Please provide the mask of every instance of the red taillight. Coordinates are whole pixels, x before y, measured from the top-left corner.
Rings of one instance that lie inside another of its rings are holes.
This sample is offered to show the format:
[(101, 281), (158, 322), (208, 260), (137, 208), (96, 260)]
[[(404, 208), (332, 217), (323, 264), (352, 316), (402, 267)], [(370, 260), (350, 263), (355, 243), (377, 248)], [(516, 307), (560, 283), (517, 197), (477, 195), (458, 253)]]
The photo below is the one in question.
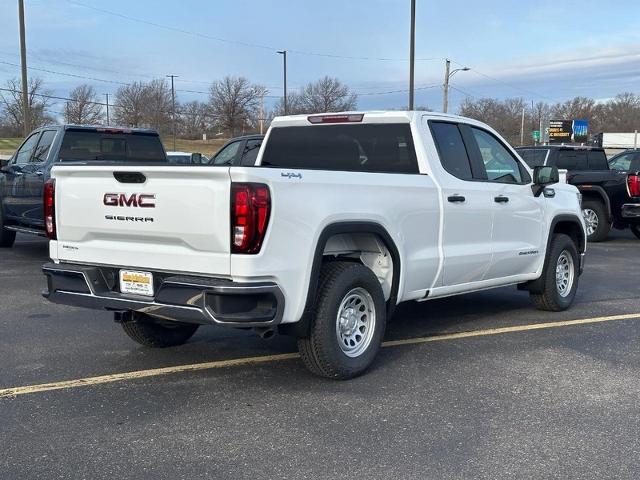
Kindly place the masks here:
[(259, 252), (264, 239), (268, 223), (271, 205), (270, 193), (267, 185), (255, 183), (232, 183), (231, 188), (231, 249), (232, 253), (254, 254)]
[(308, 116), (307, 119), (310, 123), (314, 124), (329, 123), (353, 123), (362, 122), (364, 114), (346, 114), (342, 115), (318, 115)]
[(44, 183), (43, 202), (44, 218), (46, 234), (48, 238), (55, 240), (56, 238), (55, 206), (55, 179), (50, 179)]
[(640, 175), (636, 174), (628, 175), (627, 180), (627, 184), (630, 197), (640, 197)]

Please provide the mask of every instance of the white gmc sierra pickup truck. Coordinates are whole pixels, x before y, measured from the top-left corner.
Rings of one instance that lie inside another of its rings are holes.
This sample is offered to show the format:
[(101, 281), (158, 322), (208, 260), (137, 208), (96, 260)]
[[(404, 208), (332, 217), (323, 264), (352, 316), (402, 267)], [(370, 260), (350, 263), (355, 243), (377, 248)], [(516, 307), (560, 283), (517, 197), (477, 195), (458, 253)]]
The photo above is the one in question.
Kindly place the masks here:
[(421, 301), (508, 285), (529, 291), (536, 308), (558, 311), (568, 308), (574, 299), (587, 243), (577, 188), (559, 182), (556, 167), (536, 167), (532, 172), (505, 141), (487, 125), (466, 118), (427, 112), (346, 113), (280, 117), (273, 121), (253, 167), (129, 165), (56, 165), (45, 188), (44, 207), (52, 262), (42, 267), (49, 283), (44, 295), (53, 302), (113, 311), (127, 334), (137, 342), (153, 348), (185, 343), (200, 325), (211, 324), (255, 329), (265, 337), (277, 332), (297, 336), (302, 360), (313, 373), (342, 380), (360, 374), (372, 363), (385, 332), (385, 324), (398, 303), (413, 300)]

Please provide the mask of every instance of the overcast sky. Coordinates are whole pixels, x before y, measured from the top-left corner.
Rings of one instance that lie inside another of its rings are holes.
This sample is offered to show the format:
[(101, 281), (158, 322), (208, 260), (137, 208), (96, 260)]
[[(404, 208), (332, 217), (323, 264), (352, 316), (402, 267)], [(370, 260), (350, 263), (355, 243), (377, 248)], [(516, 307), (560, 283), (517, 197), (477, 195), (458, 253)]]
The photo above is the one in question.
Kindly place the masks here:
[[(325, 75), (338, 77), (359, 94), (359, 109), (398, 108), (408, 103), (406, 90), (408, 82), (409, 0), (215, 0), (204, 1), (124, 0), (25, 0), (29, 75), (43, 77), (47, 87), (62, 96), (79, 83), (92, 83), (100, 93), (115, 93), (120, 82), (149, 79), (167, 74), (179, 75), (176, 85), (179, 100), (205, 99), (210, 81), (228, 75), (241, 75), (268, 87), (273, 98), (282, 94), (282, 59), (275, 50), (288, 49), (288, 85), (292, 89)], [(467, 64), (472, 71), (457, 73), (452, 81), (451, 104), (454, 111), (466, 95), (474, 97), (522, 97), (529, 101), (560, 101), (579, 95), (605, 99), (625, 90), (640, 93), (640, 0), (539, 0), (527, 2), (508, 0), (417, 0), (416, 104), (441, 110), (444, 57), (452, 58), (454, 68)], [(19, 74), (19, 57), (17, 0), (0, 0), (0, 83)]]

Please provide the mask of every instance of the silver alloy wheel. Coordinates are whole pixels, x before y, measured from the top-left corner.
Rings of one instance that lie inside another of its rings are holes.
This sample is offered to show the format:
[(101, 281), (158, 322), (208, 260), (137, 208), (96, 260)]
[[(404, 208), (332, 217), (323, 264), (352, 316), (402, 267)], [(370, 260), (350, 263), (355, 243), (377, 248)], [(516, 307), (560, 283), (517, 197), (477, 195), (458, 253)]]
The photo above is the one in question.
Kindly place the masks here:
[(364, 288), (358, 287), (349, 291), (343, 298), (339, 307), (336, 319), (336, 333), (338, 342), (343, 353), (349, 357), (354, 358), (362, 354), (369, 346), (372, 340), (375, 330), (376, 314), (374, 301), (371, 295)]
[(599, 219), (597, 213), (592, 209), (588, 208), (584, 208), (582, 211), (586, 223), (587, 233), (589, 236), (593, 235), (596, 231), (598, 227), (599, 223)]
[(567, 297), (571, 291), (574, 282), (575, 274), (574, 260), (571, 254), (568, 250), (563, 250), (558, 259), (556, 267), (556, 287), (561, 297)]

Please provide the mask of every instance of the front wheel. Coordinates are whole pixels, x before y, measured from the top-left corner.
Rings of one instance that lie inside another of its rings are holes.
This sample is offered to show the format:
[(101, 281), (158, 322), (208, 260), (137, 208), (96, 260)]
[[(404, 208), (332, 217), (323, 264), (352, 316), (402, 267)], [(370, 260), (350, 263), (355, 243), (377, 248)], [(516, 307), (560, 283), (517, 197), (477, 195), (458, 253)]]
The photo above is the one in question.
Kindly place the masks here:
[(531, 293), (530, 297), (536, 307), (541, 310), (554, 311), (563, 311), (570, 307), (574, 300), (578, 286), (579, 272), (579, 255), (575, 244), (571, 238), (564, 234), (558, 234), (553, 237), (545, 262), (545, 266), (542, 274), (543, 286), (541, 293)]
[(133, 312), (129, 320), (122, 322), (122, 327), (125, 332), (130, 338), (143, 346), (157, 348), (162, 348), (180, 345), (186, 342), (195, 333), (199, 326), (196, 324), (190, 324), (158, 321), (149, 316)]
[(640, 224), (632, 224), (630, 227), (631, 230), (634, 235), (639, 239), (640, 239)]
[(305, 366), (314, 374), (331, 379), (349, 379), (361, 374), (371, 365), (380, 347), (385, 330), (386, 316), (384, 294), (377, 278), (370, 269), (360, 264), (351, 262), (329, 262), (322, 267), (315, 310), (309, 336), (298, 339), (298, 347)]

